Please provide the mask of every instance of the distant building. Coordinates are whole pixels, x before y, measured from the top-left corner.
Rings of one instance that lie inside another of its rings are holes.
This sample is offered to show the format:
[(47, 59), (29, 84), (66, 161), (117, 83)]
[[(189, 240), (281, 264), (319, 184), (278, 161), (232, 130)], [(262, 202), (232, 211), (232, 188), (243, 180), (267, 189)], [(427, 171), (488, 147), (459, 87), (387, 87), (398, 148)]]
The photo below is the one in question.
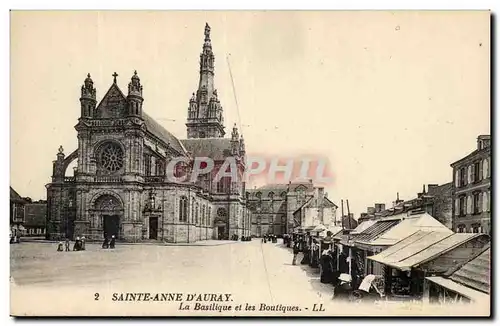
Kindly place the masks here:
[[(252, 213), (252, 235), (261, 236), (270, 233), (278, 235), (289, 233), (301, 223), (300, 218), (294, 218), (294, 213), (316, 196), (316, 198), (325, 198), (324, 188), (314, 186), (311, 179), (306, 181), (297, 181), (286, 184), (270, 184), (254, 189), (247, 190), (246, 196), (248, 207)], [(330, 202), (336, 209), (336, 205), (327, 198), (325, 202)], [(308, 207), (313, 204), (312, 202), (305, 207), (304, 214)], [(332, 214), (330, 212), (325, 214)], [(329, 204), (324, 205), (329, 206)]]
[(293, 213), (293, 218), (296, 225), (305, 228), (313, 228), (321, 225), (330, 230), (333, 226), (341, 226), (341, 221), (337, 221), (336, 216), (337, 206), (326, 196), (322, 187), (314, 188), (314, 191), (313, 197), (311, 197)]
[(47, 210), (47, 201), (40, 200), (36, 202), (29, 202), (25, 204), (24, 217), (25, 221), (24, 223), (25, 231), (25, 235), (30, 236), (45, 236), (46, 232)]
[(358, 221), (359, 223), (369, 220), (387, 216), (391, 216), (410, 212), (420, 213), (424, 212), (432, 216), (442, 224), (451, 229), (452, 227), (452, 182), (441, 185), (433, 184), (429, 184), (426, 191), (426, 188), (424, 184), (422, 192), (418, 193), (416, 198), (409, 200), (401, 200), (398, 193), (397, 198), (393, 203), (393, 207), (386, 209), (384, 204), (375, 204), (375, 208), (369, 207), (367, 209), (367, 213), (362, 213)]
[(24, 219), (25, 215), (24, 214), (25, 204), (27, 203), (26, 199), (22, 198), (11, 186), (10, 189), (10, 228), (13, 235), (23, 235), (24, 230)]
[(483, 233), (490, 234), (491, 226), (490, 197), (491, 199), (491, 139), (490, 135), (482, 135), (477, 138), (477, 148), (471, 153), (459, 160), (451, 164), (453, 171), (453, 181), (452, 194), (454, 204), (452, 210), (452, 220), (453, 230), (457, 232), (464, 232)]
[(357, 221), (360, 225), (363, 222), (376, 219), (376, 218), (381, 216), (381, 214), (385, 209), (385, 204), (380, 203), (376, 203), (375, 205), (374, 203), (374, 207), (367, 207), (367, 211), (365, 213), (361, 213), (360, 216)]

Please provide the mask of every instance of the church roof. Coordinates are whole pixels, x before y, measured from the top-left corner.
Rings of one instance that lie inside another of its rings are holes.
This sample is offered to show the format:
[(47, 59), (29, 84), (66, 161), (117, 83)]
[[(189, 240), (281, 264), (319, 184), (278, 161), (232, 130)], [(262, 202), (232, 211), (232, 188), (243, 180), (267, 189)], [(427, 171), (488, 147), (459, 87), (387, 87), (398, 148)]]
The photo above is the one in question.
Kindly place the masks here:
[(25, 203), (26, 201), (11, 187), (10, 188), (10, 201), (21, 203)]
[(208, 157), (214, 160), (224, 160), (226, 156), (231, 156), (231, 140), (228, 138), (198, 138), (194, 139), (185, 139), (181, 141), (187, 151), (191, 152), (192, 156), (197, 157)]
[(173, 149), (182, 154), (186, 153), (186, 151), (182, 144), (173, 134), (168, 131), (156, 121), (151, 117), (144, 112), (143, 112), (142, 116), (146, 125), (147, 131), (149, 132), (164, 142), (170, 145)]

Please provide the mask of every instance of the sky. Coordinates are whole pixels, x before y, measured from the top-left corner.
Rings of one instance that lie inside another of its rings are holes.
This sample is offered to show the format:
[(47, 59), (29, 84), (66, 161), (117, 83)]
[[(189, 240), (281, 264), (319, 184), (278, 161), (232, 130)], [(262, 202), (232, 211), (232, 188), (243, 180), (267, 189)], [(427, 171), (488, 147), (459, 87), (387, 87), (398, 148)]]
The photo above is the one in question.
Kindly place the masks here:
[[(329, 197), (340, 206), (341, 199), (349, 199), (350, 211), (358, 215), (376, 202), (390, 205), (398, 192), (401, 199), (412, 199), (424, 184), (442, 184), (452, 181), (451, 163), (475, 150), (477, 135), (490, 133), (490, 20), (488, 12), (293, 12), (216, 12), (129, 12), (93, 11), (83, 12), (11, 12), (11, 86), (10, 143), (11, 185), (19, 194), (36, 199), (46, 199), (45, 185), (49, 182), (57, 150), (61, 144), (67, 155), (77, 148), (77, 134), (74, 128), (80, 113), (80, 88), (87, 74), (92, 74), (99, 101), (112, 84), (114, 71), (118, 73), (118, 84), (125, 93), (133, 71), (137, 70), (144, 88), (144, 110), (178, 138), (185, 138), (188, 101), (198, 85), (198, 62), (203, 42), (204, 23), (209, 22), (215, 61), (215, 82), (224, 111), (227, 132), (235, 122), (244, 136), (248, 155), (264, 155), (270, 157), (308, 156), (328, 158), (334, 182), (326, 188)], [(229, 59), (235, 90), (230, 82)]]

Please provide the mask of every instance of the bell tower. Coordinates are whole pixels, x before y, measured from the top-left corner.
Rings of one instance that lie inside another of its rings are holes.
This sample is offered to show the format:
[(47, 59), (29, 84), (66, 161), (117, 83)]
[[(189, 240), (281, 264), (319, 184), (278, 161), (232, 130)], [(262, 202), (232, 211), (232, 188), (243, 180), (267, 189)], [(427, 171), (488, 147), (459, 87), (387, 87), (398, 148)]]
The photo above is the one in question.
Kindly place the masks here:
[(89, 73), (83, 84), (81, 88), (81, 96), (80, 100), (81, 106), (81, 118), (92, 118), (97, 103), (96, 98), (96, 89), (94, 88), (93, 81)]
[(212, 48), (210, 36), (211, 27), (206, 23), (204, 35), (205, 37), (201, 55), (200, 56), (200, 73), (198, 90), (192, 96), (189, 102), (187, 124), (187, 138), (221, 138), (225, 136), (223, 116), (223, 109), (218, 98), (218, 95), (214, 85), (214, 64), (215, 60)]
[(142, 104), (144, 100), (142, 96), (143, 88), (140, 82), (140, 79), (137, 74), (137, 71), (134, 71), (134, 75), (131, 77), (131, 81), (128, 86), (127, 107), (127, 115), (129, 116), (142, 117)]

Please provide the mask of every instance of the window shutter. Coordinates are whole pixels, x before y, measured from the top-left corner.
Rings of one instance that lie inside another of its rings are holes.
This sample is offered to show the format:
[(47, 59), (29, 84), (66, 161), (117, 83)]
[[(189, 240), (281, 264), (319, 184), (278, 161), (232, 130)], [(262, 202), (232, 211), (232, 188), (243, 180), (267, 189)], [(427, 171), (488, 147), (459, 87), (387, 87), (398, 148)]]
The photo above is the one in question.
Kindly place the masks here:
[(471, 170), (471, 175), (470, 180), (471, 184), (473, 182), (479, 181), (475, 179), (476, 174), (474, 173), (476, 173), (475, 168), (476, 168), (475, 164), (473, 164), (470, 166)]
[(472, 195), (471, 197), (470, 195), (466, 197), (466, 204), (467, 210), (467, 214), (471, 214), (472, 212)]
[(460, 186), (460, 171), (458, 168), (455, 173), (455, 186), (458, 187)]
[(482, 195), (482, 211), (484, 212), (488, 211), (488, 194), (487, 192), (483, 192)]
[(483, 163), (484, 162), (480, 161), (477, 166), (478, 166), (479, 170), (479, 172), (477, 174), (479, 179), (478, 180), (478, 181), (484, 179), (483, 176)]
[(460, 202), (458, 198), (456, 199), (455, 200), (455, 216), (458, 216), (460, 213)]
[(483, 175), (483, 179), (487, 179), (489, 175), (489, 163), (488, 159), (484, 159), (486, 160), (483, 160), (483, 167), (482, 171)]
[(468, 184), (472, 183), (472, 167), (470, 164), (467, 169), (468, 173), (468, 180), (467, 178)]
[(490, 198), (491, 193), (489, 190), (487, 193), (487, 211), (490, 212), (491, 202), (491, 196)]

